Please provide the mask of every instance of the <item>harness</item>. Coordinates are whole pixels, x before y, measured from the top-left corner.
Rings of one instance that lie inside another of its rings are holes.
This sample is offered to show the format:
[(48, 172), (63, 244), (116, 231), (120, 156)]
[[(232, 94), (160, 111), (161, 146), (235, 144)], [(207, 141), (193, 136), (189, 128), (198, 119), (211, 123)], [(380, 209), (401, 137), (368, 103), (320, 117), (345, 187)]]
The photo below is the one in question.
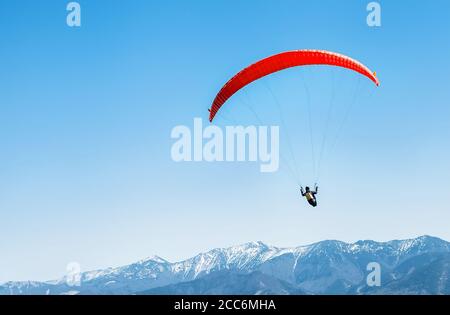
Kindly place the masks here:
[(313, 194), (311, 192), (307, 192), (305, 195), (306, 198), (309, 202), (309, 200), (313, 200), (315, 199)]

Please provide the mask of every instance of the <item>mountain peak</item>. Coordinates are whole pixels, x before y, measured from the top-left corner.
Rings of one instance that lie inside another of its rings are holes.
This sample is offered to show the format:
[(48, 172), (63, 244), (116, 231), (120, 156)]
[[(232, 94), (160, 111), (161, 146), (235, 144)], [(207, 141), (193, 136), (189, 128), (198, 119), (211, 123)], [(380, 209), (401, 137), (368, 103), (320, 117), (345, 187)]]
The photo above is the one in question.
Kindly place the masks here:
[(416, 238), (416, 239), (423, 242), (442, 242), (443, 240), (437, 237), (432, 236), (428, 235), (423, 235)]
[(249, 242), (242, 244), (242, 246), (252, 248), (266, 248), (270, 247), (261, 241), (251, 241), (253, 242)]
[(225, 251), (226, 252), (235, 254), (242, 253), (255, 254), (259, 253), (275, 251), (279, 250), (278, 248), (271, 246), (270, 246), (266, 244), (261, 241), (251, 241), (253, 242), (249, 242), (238, 245), (232, 246), (224, 249)]
[(138, 262), (139, 263), (154, 262), (162, 264), (170, 263), (168, 261), (164, 259), (159, 256), (155, 255), (153, 255), (148, 257), (144, 259), (143, 259)]

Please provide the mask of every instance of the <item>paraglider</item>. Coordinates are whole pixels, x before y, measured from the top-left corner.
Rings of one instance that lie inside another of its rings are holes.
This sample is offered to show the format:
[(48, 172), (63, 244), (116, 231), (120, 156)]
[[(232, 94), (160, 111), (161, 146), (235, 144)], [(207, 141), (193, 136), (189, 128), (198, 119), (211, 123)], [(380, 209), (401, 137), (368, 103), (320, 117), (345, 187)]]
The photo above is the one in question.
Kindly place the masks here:
[(311, 206), (315, 207), (317, 206), (317, 202), (316, 195), (318, 192), (318, 187), (316, 183), (315, 188), (314, 192), (313, 190), (312, 192), (308, 186), (305, 187), (305, 191), (304, 192), (303, 187), (300, 187), (301, 195), (306, 198), (308, 202)]
[[(304, 66), (321, 65), (345, 68), (365, 76), (378, 86), (380, 83), (377, 77), (376, 72), (372, 72), (370, 69), (360, 62), (347, 56), (338, 53), (322, 50), (296, 50), (279, 53), (261, 60), (243, 69), (234, 76), (226, 83), (225, 83), (216, 96), (209, 111), (209, 121), (212, 122), (223, 105), (237, 92), (253, 82), (258, 80), (273, 73), (294, 67)], [(301, 193), (307, 200), (310, 205), (316, 208), (317, 204), (316, 195), (319, 190), (316, 184), (313, 192), (307, 186), (304, 191), (301, 185)]]

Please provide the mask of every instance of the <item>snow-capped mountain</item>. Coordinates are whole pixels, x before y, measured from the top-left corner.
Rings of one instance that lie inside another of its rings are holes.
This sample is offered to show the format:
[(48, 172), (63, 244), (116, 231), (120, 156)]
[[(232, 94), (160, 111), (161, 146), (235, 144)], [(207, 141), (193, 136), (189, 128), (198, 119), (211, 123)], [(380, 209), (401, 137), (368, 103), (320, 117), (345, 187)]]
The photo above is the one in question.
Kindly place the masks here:
[[(254, 283), (276, 283), (282, 292), (292, 293), (301, 292), (312, 294), (356, 294), (410, 292), (425, 293), (429, 292), (450, 294), (450, 286), (449, 271), (450, 243), (430, 236), (424, 236), (414, 239), (389, 241), (391, 242), (360, 241), (351, 244), (338, 241), (324, 241), (309, 245), (290, 248), (280, 248), (267, 245), (261, 242), (253, 242), (227, 248), (218, 248), (183, 261), (172, 263), (159, 257), (155, 256), (125, 266), (81, 273), (80, 286), (70, 286), (66, 278), (45, 282), (8, 282), (0, 286), (0, 294), (132, 294), (144, 292), (159, 292), (155, 288), (171, 287), (173, 292), (183, 292), (183, 287), (189, 292), (194, 290), (187, 283), (194, 285), (201, 279), (204, 292), (208, 293), (207, 279), (213, 279), (217, 282), (218, 276), (210, 276), (218, 273), (223, 278), (230, 272), (230, 279), (237, 279)], [(371, 262), (378, 262), (382, 268), (382, 281), (385, 285), (379, 288), (368, 288), (366, 284), (367, 266)], [(420, 276), (415, 274), (417, 270), (426, 275), (427, 268), (432, 268), (436, 278), (421, 289)], [(251, 286), (256, 292), (278, 292), (273, 290)], [(229, 283), (229, 288), (236, 288), (236, 283)], [(413, 288), (408, 287), (413, 281)], [(213, 292), (219, 293), (216, 287)], [(264, 279), (259, 282), (254, 279)]]

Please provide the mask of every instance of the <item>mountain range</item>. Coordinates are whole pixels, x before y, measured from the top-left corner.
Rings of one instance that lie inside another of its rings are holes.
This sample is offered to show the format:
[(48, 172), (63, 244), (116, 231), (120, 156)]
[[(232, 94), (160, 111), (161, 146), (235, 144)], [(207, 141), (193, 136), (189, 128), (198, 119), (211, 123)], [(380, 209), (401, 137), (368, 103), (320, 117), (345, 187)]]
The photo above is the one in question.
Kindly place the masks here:
[[(0, 295), (13, 294), (148, 294), (267, 294), (450, 294), (450, 243), (439, 238), (428, 236), (422, 236), (413, 239), (378, 242), (367, 240), (350, 243), (332, 240), (323, 241), (309, 245), (290, 248), (281, 248), (267, 245), (261, 242), (252, 242), (227, 248), (217, 248), (183, 261), (173, 263), (157, 256), (151, 257), (126, 266), (83, 272), (80, 276), (80, 285), (71, 287), (68, 277), (45, 282), (27, 281), (17, 282), (11, 281), (0, 285)], [(381, 279), (380, 286), (369, 286), (366, 280), (369, 274), (368, 265), (374, 262), (380, 265)]]

